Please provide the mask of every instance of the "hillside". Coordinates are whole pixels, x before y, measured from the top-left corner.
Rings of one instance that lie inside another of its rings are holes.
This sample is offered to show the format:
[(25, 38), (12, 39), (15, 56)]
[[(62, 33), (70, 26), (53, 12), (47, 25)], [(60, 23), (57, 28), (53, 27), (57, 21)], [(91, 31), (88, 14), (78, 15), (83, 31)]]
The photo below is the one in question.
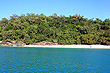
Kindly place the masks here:
[(37, 15), (39, 14), (31, 14), (27, 13), (26, 15), (22, 14), (24, 15), (19, 16), (15, 14), (12, 16), (10, 16), (10, 19), (3, 18), (0, 22), (0, 41), (7, 41), (16, 40), (18, 42), (23, 42), (27, 44), (40, 42), (43, 41), (53, 42), (61, 44), (101, 44), (105, 45), (110, 44), (110, 20), (108, 19), (106, 19), (103, 21), (98, 18), (96, 20), (84, 18), (84, 16), (77, 15), (77, 14), (72, 16), (70, 15), (69, 17), (63, 16), (57, 16), (56, 12), (54, 15), (50, 16), (46, 16), (43, 14)]

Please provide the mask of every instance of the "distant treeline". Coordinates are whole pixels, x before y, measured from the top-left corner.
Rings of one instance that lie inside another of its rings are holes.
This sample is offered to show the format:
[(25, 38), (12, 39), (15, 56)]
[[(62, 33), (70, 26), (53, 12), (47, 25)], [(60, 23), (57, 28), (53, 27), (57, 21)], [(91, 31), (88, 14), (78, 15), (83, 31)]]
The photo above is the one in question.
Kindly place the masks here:
[(16, 40), (18, 42), (23, 42), (27, 44), (31, 43), (35, 43), (43, 41), (54, 42), (56, 42), (60, 44), (101, 44), (105, 45), (110, 44), (110, 20), (108, 19), (106, 19), (103, 21), (98, 18), (96, 18), (96, 20), (84, 18), (84, 16), (76, 15), (78, 14), (71, 16), (67, 17), (63, 15), (59, 16), (58, 17), (56, 13), (50, 16), (46, 16), (43, 14), (39, 14), (41, 15), (35, 14), (37, 15), (30, 13), (32, 14), (27, 13), (26, 15), (24, 14), (23, 14), (20, 16), (19, 16), (15, 14), (12, 16), (10, 16), (10, 19), (3, 18), (0, 22), (0, 41), (7, 41)]

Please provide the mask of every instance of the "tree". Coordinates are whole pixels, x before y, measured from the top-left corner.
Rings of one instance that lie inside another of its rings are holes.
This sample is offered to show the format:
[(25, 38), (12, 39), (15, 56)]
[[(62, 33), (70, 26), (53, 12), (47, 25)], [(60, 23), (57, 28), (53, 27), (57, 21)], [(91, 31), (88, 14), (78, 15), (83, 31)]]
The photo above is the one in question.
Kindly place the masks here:
[(25, 42), (26, 44), (30, 44), (31, 43), (44, 41), (53, 42), (58, 42), (60, 44), (109, 44), (110, 42), (110, 20), (108, 19), (106, 19), (103, 21), (98, 18), (96, 18), (96, 20), (85, 18), (82, 16), (75, 14), (77, 15), (71, 15), (68, 17), (67, 17), (63, 15), (59, 16), (55, 13), (51, 16), (46, 16), (43, 14), (37, 15), (39, 14), (30, 13), (32, 14), (27, 13), (26, 15), (24, 14), (23, 14), (20, 16), (19, 16), (15, 14), (11, 15), (9, 20), (5, 18), (3, 18), (0, 22), (0, 40), (3, 41), (8, 41), (13, 40)]

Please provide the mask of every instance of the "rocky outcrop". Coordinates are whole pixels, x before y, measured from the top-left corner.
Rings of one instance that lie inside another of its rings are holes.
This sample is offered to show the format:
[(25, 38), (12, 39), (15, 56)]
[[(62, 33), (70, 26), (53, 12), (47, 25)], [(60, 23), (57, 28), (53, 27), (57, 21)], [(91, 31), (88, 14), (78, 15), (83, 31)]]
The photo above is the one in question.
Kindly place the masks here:
[(9, 41), (12, 43), (16, 43), (16, 41)]
[(23, 43), (17, 43), (16, 41), (4, 42), (1, 41), (0, 44), (0, 46), (11, 46), (15, 47), (20, 46), (25, 46), (26, 44), (22, 42)]
[[(4, 42), (1, 41), (0, 44), (0, 46), (10, 46), (14, 47), (21, 46), (21, 47), (26, 45), (26, 44), (22, 42), (23, 43), (17, 43), (16, 41)], [(42, 42), (29, 44), (30, 45), (46, 45), (50, 46), (54, 45), (58, 45), (58, 43), (49, 42), (43, 41)]]
[(20, 47), (27, 45), (24, 43), (13, 43), (9, 46), (17, 47), (18, 46), (22, 46)]
[(10, 46), (11, 43), (7, 42), (2, 42), (1, 41), (0, 46)]
[(31, 45), (37, 45), (37, 43), (31, 43), (33, 44), (28, 44)]
[(43, 41), (35, 44), (40, 45), (58, 45), (58, 43), (49, 42)]
[(23, 43), (18, 43), (15, 41), (11, 41), (11, 45), (9, 45), (14, 47), (21, 46), (25, 46), (26, 44), (22, 42)]

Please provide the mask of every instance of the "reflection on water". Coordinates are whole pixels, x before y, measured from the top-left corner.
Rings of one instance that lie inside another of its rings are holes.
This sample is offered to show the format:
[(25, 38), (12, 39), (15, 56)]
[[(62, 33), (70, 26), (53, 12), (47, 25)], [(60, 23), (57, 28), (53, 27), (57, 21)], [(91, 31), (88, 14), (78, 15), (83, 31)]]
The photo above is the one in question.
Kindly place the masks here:
[(87, 73), (93, 72), (104, 73), (102, 72), (110, 73), (110, 50), (102, 50), (98, 49), (94, 50), (90, 49), (62, 49), (40, 48), (24, 48), (0, 47), (0, 72), (39, 72), (50, 72), (54, 73), (59, 72), (65, 73), (63, 72), (89, 72)]

